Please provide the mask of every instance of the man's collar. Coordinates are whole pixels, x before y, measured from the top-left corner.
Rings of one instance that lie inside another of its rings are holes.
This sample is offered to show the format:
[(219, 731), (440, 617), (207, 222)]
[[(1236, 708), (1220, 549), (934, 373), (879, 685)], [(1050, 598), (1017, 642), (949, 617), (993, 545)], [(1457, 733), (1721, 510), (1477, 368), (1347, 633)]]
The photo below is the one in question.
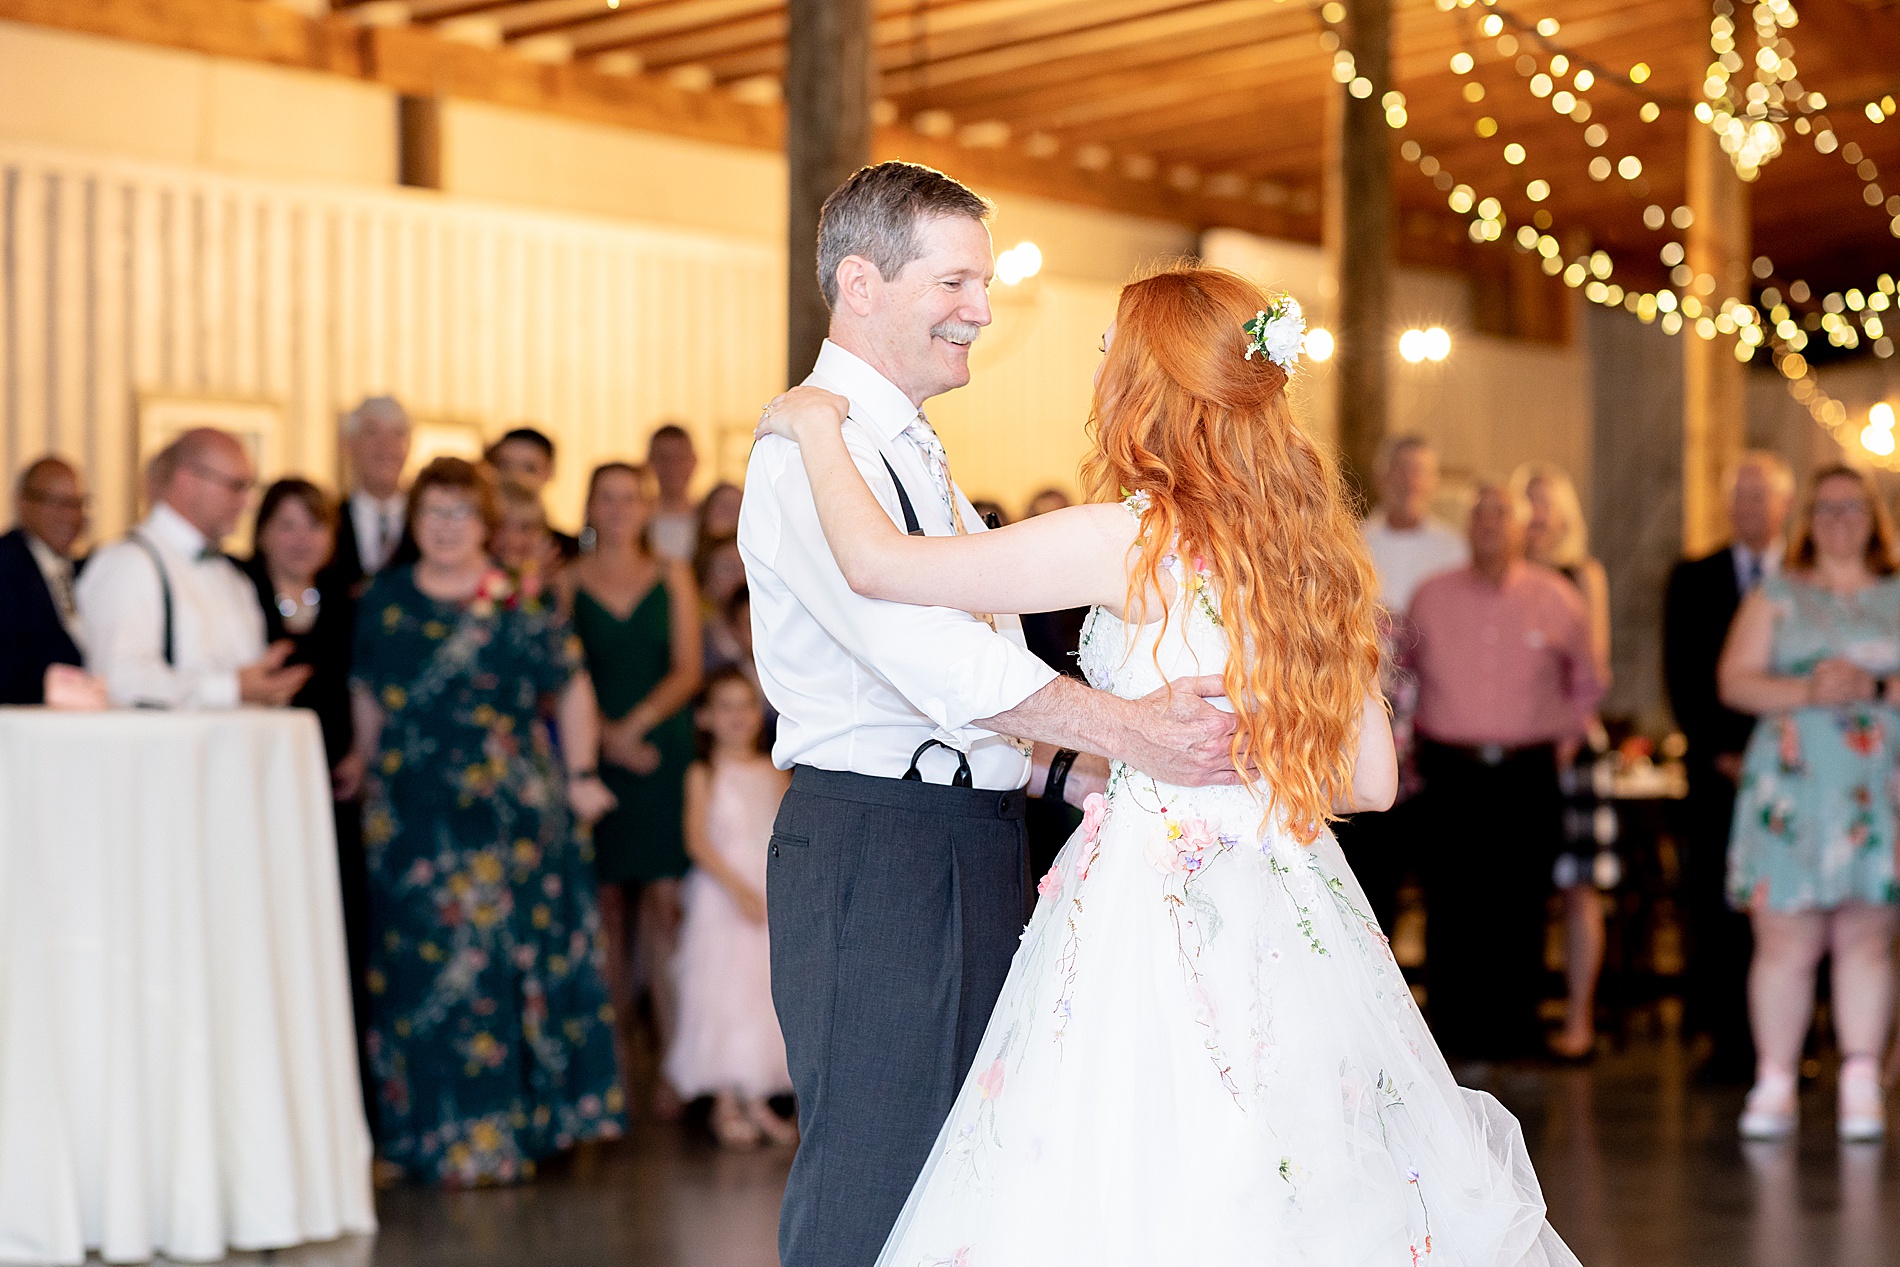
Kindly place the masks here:
[(156, 504), (141, 530), (158, 542), (191, 559), (197, 559), (209, 544), (207, 537), (167, 503), (161, 501)]
[(72, 559), (56, 550), (30, 530), (22, 526), (20, 530), (29, 550), (44, 568), (49, 562), (71, 569)]
[(352, 501), (359, 499), (371, 507), (379, 511), (399, 507), (405, 500), (405, 493), (400, 489), (386, 497), (381, 497), (359, 486), (352, 493)]
[(823, 343), (812, 372), (807, 381), (847, 397), (851, 403), (851, 417), (870, 429), (881, 442), (894, 439), (915, 421), (919, 411), (904, 392), (861, 358), (827, 339)]

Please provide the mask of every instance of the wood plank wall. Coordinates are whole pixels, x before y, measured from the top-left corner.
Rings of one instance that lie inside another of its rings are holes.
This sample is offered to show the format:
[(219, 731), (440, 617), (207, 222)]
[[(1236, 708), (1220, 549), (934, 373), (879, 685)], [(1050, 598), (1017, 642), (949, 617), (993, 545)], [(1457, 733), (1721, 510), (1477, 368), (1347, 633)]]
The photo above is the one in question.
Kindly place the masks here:
[(249, 180), (49, 149), (0, 144), (0, 512), (10, 517), (13, 475), (31, 457), (57, 450), (84, 465), (95, 493), (93, 539), (118, 535), (135, 516), (136, 402), (143, 393), (274, 402), (284, 421), (279, 466), (330, 484), (338, 477), (337, 419), (364, 394), (392, 392), (419, 417), (472, 422), (491, 434), (523, 420), (545, 427), (563, 447), (550, 508), (560, 522), (575, 523), (586, 470), (601, 458), (640, 455), (653, 427), (674, 418), (694, 430), (711, 467), (726, 462), (783, 373), (783, 262), (773, 247), (752, 241), (485, 206), (429, 194)]

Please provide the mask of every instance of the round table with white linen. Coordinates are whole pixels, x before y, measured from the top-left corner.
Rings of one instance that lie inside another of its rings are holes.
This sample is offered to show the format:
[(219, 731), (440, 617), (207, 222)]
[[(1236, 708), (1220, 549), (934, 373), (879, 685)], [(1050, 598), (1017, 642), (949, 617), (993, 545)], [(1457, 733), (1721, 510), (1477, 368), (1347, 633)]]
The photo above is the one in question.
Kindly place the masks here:
[(81, 1263), (89, 1249), (112, 1261), (221, 1259), (229, 1250), (269, 1249), (375, 1230), (371, 1153), (357, 1073), (329, 782), (317, 719), (305, 710), (59, 712), (0, 707), (0, 1262)]

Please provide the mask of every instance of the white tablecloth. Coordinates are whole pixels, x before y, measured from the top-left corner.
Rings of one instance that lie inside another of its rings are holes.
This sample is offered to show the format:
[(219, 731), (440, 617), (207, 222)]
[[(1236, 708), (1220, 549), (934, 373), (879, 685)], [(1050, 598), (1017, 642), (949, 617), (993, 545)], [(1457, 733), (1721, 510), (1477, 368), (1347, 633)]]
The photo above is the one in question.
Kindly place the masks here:
[(370, 1141), (360, 1103), (330, 801), (320, 733), (314, 715), (303, 711), (57, 713), (0, 707), (0, 1262), (79, 1263), (90, 1248), (112, 1261), (219, 1259), (230, 1249), (269, 1249), (374, 1229)]

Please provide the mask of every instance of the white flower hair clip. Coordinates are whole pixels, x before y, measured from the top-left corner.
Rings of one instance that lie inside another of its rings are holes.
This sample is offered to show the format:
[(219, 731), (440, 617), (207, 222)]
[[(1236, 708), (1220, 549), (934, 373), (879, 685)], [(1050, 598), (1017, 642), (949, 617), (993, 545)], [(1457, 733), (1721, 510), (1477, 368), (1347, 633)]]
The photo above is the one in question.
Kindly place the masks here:
[(1254, 319), (1245, 323), (1242, 330), (1250, 337), (1245, 349), (1245, 359), (1252, 360), (1257, 352), (1289, 372), (1295, 367), (1304, 345), (1305, 328), (1301, 307), (1291, 295), (1282, 297), (1271, 309), (1259, 312)]

